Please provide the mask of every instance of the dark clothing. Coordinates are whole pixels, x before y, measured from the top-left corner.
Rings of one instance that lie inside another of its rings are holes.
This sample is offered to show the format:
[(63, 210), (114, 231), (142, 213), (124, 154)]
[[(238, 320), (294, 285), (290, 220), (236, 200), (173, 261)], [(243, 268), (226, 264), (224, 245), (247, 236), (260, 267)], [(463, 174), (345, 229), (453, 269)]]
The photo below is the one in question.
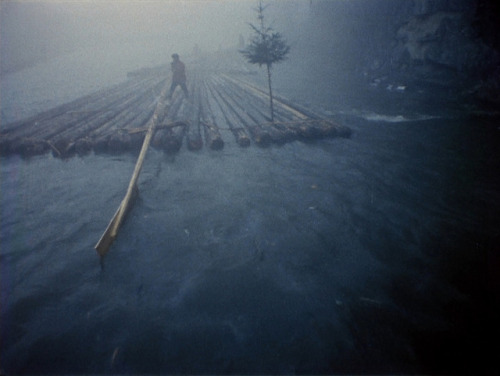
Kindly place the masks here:
[(172, 82), (181, 83), (186, 82), (185, 66), (184, 63), (177, 59), (178, 60), (174, 60), (171, 64), (172, 74)]
[(183, 91), (186, 98), (188, 98), (188, 92), (186, 84), (186, 78), (185, 67), (184, 63), (177, 58), (171, 63), (172, 75), (172, 82), (169, 94), (169, 98), (171, 98), (177, 86), (180, 85)]
[(188, 91), (185, 82), (176, 82), (172, 81), (171, 88), (170, 86), (169, 98), (171, 98), (177, 86), (180, 85), (183, 91), (186, 98), (188, 98)]

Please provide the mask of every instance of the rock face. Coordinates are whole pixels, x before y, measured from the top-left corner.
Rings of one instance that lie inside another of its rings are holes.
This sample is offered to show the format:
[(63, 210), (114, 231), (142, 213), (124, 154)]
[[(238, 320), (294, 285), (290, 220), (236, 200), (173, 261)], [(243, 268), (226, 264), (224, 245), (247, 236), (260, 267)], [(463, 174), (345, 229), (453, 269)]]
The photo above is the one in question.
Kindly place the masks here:
[(461, 73), (482, 75), (499, 63), (499, 57), (496, 51), (477, 38), (467, 16), (459, 12), (438, 12), (415, 16), (397, 30), (398, 45), (395, 51), (399, 55), (395, 60), (396, 64), (429, 64), (447, 68)]
[(304, 43), (300, 48), (324, 62), (331, 62), (341, 75), (349, 74), (366, 79), (370, 83), (384, 82), (383, 89), (389, 84), (425, 87), (428, 83), (434, 87), (457, 87), (452, 90), (471, 96), (500, 102), (500, 37), (496, 30), (500, 20), (500, 2), (493, 0), (381, 0), (325, 1), (311, 1), (309, 20), (300, 26), (302, 35), (295, 35), (292, 27), (284, 32)]
[[(461, 66), (464, 59), (451, 52), (449, 47), (462, 45), (463, 36), (456, 32), (464, 28), (463, 18), (460, 13), (437, 12), (437, 13), (414, 17), (407, 23), (400, 28), (397, 33), (397, 37), (402, 45), (404, 52), (408, 54), (407, 59), (411, 62), (420, 62), (422, 63), (427, 61), (448, 66), (452, 68), (457, 68), (457, 65)], [(455, 49), (456, 52), (461, 49)]]
[[(500, 84), (500, 55), (495, 45), (488, 44), (486, 39), (480, 37), (480, 33), (477, 27), (477, 8), (472, 14), (466, 6), (460, 10), (449, 11), (453, 7), (444, 5), (437, 11), (412, 15), (408, 21), (399, 27), (396, 33), (397, 44), (392, 50), (392, 68), (400, 71), (405, 70), (419, 79), (424, 81), (428, 80), (448, 85), (453, 81), (465, 92), (478, 98), (496, 102), (500, 100), (499, 88)], [(422, 9), (429, 10), (429, 7), (422, 6)], [(418, 2), (426, 5), (430, 2)]]
[[(405, 20), (402, 24), (396, 27), (395, 38), (396, 44), (390, 47), (390, 63), (386, 65), (394, 72), (403, 73), (423, 83), (429, 83), (445, 86), (455, 86), (463, 95), (493, 102), (500, 102), (500, 56), (497, 39), (488, 34), (490, 29), (489, 23), (496, 22), (488, 12), (495, 11), (495, 5), (488, 1), (436, 1), (422, 0), (413, 1)], [(401, 9), (401, 16), (406, 12)]]

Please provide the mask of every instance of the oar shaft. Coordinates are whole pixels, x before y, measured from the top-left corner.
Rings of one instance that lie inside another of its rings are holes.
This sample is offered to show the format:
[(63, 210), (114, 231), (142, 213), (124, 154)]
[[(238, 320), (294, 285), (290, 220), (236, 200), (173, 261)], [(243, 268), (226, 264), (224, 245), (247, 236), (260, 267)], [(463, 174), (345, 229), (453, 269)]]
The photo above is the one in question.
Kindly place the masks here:
[(101, 257), (105, 255), (108, 251), (110, 246), (116, 237), (119, 229), (130, 206), (135, 192), (137, 192), (137, 181), (140, 174), (145, 157), (157, 124), (159, 119), (164, 117), (164, 114), (168, 111), (166, 98), (169, 86), (167, 83), (162, 90), (159, 101), (151, 118), (148, 123), (148, 129), (137, 161), (125, 196), (115, 214), (109, 223), (105, 231), (96, 245), (95, 248)]

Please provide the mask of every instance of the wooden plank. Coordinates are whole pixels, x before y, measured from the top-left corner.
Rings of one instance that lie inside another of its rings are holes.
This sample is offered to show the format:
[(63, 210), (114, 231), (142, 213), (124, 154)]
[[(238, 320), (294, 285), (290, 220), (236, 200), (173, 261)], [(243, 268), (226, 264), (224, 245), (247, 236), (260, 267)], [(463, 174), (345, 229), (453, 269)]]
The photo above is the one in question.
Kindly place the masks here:
[(170, 85), (166, 84), (163, 89), (152, 117), (149, 122), (149, 127), (146, 135), (137, 161), (125, 196), (117, 210), (100, 239), (94, 247), (102, 258), (108, 251), (115, 238), (128, 210), (130, 209), (133, 198), (137, 193), (137, 182), (143, 163), (147, 151), (156, 127), (158, 121), (162, 119), (168, 111), (167, 92)]

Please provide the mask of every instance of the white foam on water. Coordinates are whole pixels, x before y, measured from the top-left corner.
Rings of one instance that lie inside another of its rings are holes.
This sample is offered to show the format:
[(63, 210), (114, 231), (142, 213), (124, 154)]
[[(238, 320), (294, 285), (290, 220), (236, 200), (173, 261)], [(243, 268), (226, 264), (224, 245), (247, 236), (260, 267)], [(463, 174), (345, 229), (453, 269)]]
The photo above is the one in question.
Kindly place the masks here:
[[(337, 114), (351, 116), (355, 117), (369, 121), (376, 122), (401, 123), (405, 122), (418, 121), (423, 121), (427, 120), (444, 118), (445, 116), (434, 115), (428, 114), (422, 114), (400, 115), (402, 114), (392, 115), (384, 114), (373, 112), (363, 111), (354, 109), (349, 111), (338, 111)], [(329, 111), (322, 111), (325, 115), (329, 116), (333, 113)]]
[(357, 115), (364, 119), (369, 121), (382, 122), (387, 122), (396, 123), (414, 121), (419, 121), (433, 119), (437, 118), (437, 116), (427, 115), (404, 116), (402, 115), (390, 115), (380, 114), (371, 112), (369, 113), (362, 113)]

